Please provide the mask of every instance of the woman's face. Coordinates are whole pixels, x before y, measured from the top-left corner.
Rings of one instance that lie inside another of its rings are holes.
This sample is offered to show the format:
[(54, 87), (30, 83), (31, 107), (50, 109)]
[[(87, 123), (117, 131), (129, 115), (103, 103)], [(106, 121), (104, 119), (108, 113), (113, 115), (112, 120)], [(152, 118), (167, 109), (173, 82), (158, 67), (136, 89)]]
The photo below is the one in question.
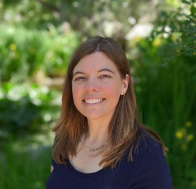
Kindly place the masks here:
[(127, 74), (125, 79), (122, 79), (118, 70), (115, 65), (112, 61), (107, 55), (102, 52), (96, 52), (82, 58), (75, 67), (73, 71), (72, 88), (74, 103), (79, 112), (83, 114), (88, 119), (104, 119), (111, 118), (115, 110), (115, 108), (119, 100), (120, 95), (124, 95), (126, 91), (128, 86), (129, 75)]

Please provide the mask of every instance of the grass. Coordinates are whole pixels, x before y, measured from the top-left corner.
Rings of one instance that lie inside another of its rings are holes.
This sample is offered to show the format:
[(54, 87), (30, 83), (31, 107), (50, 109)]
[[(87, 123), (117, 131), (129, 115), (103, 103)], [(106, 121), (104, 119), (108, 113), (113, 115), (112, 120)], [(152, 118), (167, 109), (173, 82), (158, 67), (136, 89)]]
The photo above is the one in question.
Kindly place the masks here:
[(41, 145), (39, 141), (35, 142), (34, 138), (32, 143), (32, 136), (30, 136), (31, 140), (27, 137), (14, 141), (10, 137), (7, 142), (1, 143), (0, 164), (0, 188), (5, 189), (14, 189), (12, 188), (19, 189), (44, 189), (48, 177), (50, 173), (51, 157), (51, 145), (46, 145), (42, 144)]

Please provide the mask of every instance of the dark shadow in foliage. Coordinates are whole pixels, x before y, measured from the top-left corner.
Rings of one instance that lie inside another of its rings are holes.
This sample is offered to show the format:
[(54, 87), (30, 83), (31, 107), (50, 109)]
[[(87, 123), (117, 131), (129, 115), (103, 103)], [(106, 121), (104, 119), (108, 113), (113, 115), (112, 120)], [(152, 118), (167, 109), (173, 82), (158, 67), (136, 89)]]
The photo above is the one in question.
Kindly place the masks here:
[(27, 133), (34, 133), (38, 132), (42, 129), (41, 126), (45, 121), (42, 115), (43, 111), (48, 109), (51, 107), (47, 107), (50, 105), (39, 105), (39, 106), (32, 103), (30, 99), (28, 97), (24, 97), (17, 101), (10, 100), (5, 98), (1, 99), (0, 100), (0, 108), (1, 112), (0, 117), (0, 131), (3, 131), (3, 133), (8, 133), (13, 135), (14, 136), (21, 135)]

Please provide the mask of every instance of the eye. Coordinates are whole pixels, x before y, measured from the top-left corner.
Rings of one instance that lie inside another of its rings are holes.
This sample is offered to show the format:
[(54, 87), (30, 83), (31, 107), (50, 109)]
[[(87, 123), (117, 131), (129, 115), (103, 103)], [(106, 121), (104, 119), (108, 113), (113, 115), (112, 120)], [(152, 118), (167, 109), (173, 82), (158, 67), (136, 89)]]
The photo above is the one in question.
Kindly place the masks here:
[(85, 80), (85, 77), (81, 77), (83, 76), (79, 77), (76, 77), (74, 80), (74, 81)]
[(101, 75), (100, 78), (111, 78), (111, 76), (109, 75)]

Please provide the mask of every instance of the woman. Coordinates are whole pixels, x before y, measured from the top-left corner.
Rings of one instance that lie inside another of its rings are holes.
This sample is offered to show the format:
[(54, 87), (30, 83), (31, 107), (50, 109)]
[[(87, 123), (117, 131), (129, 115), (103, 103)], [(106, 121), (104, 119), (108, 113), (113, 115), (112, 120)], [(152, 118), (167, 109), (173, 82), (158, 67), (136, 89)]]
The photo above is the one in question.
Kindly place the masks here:
[(148, 189), (171, 189), (172, 187), (169, 167), (166, 162), (165, 157), (167, 149), (158, 135), (150, 129), (144, 126), (139, 120), (135, 96), (128, 61), (123, 50), (113, 39), (98, 36), (89, 39), (80, 45), (75, 52), (72, 57), (67, 71), (62, 99), (62, 110), (60, 118), (53, 130), (56, 136), (54, 142), (51, 174), (47, 182), (46, 189)]

